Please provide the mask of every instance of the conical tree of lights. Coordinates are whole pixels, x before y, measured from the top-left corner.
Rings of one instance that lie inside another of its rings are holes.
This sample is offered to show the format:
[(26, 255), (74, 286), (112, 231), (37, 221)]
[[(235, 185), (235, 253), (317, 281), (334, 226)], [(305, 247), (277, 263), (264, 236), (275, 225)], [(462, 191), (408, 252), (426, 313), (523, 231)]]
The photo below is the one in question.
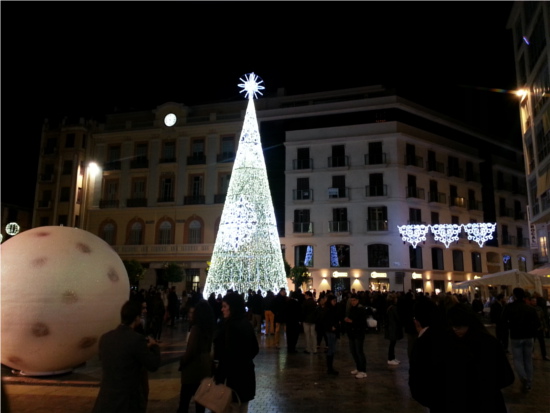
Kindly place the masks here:
[(249, 100), (230, 181), (215, 243), (209, 271), (203, 293), (206, 298), (212, 293), (225, 295), (228, 289), (247, 294), (249, 288), (255, 291), (259, 289), (264, 293), (269, 290), (277, 293), (279, 289), (287, 286), (285, 269), (271, 196), (253, 99), (263, 89), (262, 82), (254, 73), (249, 73), (239, 85)]

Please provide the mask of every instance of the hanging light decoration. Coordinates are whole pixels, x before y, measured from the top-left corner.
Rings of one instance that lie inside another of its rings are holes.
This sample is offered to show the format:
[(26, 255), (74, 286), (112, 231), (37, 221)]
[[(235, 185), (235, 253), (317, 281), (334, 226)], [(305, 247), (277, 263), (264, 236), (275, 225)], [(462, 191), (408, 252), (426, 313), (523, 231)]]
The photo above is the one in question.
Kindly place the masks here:
[(440, 241), (445, 245), (447, 249), (452, 242), (458, 241), (461, 230), (461, 225), (455, 224), (439, 224), (431, 226), (431, 230), (434, 235), (435, 241)]
[(497, 223), (470, 223), (463, 225), (464, 229), (468, 236), (468, 240), (472, 240), (478, 243), (481, 248), (485, 242), (494, 239), (492, 235), (496, 228)]
[(412, 244), (413, 248), (416, 248), (417, 244), (421, 242), (426, 240), (426, 234), (429, 230), (429, 226), (425, 225), (405, 225), (403, 226), (398, 226), (399, 231), (404, 241), (408, 242)]
[(412, 244), (413, 248), (416, 248), (417, 244), (426, 240), (426, 235), (429, 230), (434, 234), (435, 241), (439, 241), (445, 244), (447, 249), (452, 242), (458, 241), (460, 233), (463, 227), (468, 236), (468, 240), (477, 242), (481, 248), (486, 241), (493, 239), (492, 235), (496, 228), (497, 223), (471, 223), (467, 224), (447, 224), (425, 225), (408, 225), (398, 226), (398, 229), (404, 241)]

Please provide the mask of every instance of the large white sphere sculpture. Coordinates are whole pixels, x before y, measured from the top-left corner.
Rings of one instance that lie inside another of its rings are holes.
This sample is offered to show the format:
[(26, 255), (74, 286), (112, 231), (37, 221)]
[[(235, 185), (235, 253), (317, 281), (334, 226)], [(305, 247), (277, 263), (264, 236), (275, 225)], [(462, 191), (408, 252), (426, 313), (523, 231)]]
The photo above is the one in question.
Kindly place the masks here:
[(107, 243), (87, 231), (68, 227), (45, 226), (23, 232), (3, 243), (0, 248), (1, 256), (1, 363), (30, 375), (49, 374), (70, 370), (89, 359), (97, 353), (97, 345), (101, 335), (120, 324), (120, 309), (129, 296), (129, 282), (126, 270), (120, 258)]

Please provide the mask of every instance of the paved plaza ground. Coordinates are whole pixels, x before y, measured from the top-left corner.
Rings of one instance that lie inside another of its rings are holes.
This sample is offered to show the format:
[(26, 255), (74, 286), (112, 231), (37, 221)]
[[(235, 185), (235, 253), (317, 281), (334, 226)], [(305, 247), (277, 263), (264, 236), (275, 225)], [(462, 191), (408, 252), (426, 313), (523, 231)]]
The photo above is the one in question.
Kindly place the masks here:
[[(273, 336), (259, 335), (260, 353), (255, 359), (257, 379), (257, 396), (249, 405), (249, 413), (319, 413), (339, 411), (347, 413), (410, 412), (428, 412), (425, 408), (411, 398), (407, 383), (409, 367), (406, 352), (406, 340), (399, 341), (396, 347), (396, 357), (403, 362), (397, 366), (387, 366), (386, 359), (388, 342), (381, 333), (370, 332), (366, 337), (365, 350), (367, 357), (367, 379), (357, 379), (349, 373), (355, 367), (348, 349), (347, 337), (339, 340), (334, 366), (341, 373), (337, 376), (327, 376), (324, 353), (312, 354), (303, 354), (304, 337), (302, 333), (298, 345), (298, 353), (288, 355), (285, 349), (276, 350)], [(10, 405), (10, 413), (90, 413), (98, 392), (101, 372), (97, 356), (65, 375), (44, 377), (25, 377), (14, 374), (9, 368), (2, 366), (2, 380)], [(178, 369), (179, 358), (185, 349), (187, 324), (180, 321), (176, 328), (164, 327), (161, 346), (162, 356), (162, 366), (156, 373), (150, 373), (150, 397), (148, 413), (174, 413), (177, 409), (180, 381)], [(550, 413), (550, 361), (542, 361), (537, 344), (534, 362), (535, 376), (531, 393), (523, 393), (518, 380), (503, 392), (510, 413)]]

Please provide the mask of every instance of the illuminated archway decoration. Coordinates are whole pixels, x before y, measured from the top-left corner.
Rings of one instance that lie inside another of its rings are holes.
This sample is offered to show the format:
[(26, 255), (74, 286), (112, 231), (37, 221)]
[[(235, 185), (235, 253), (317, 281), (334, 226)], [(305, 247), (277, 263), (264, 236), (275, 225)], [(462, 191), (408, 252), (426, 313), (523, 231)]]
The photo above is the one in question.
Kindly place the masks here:
[(458, 241), (461, 230), (464, 229), (468, 236), (468, 240), (477, 242), (481, 249), (485, 242), (494, 239), (492, 235), (496, 228), (497, 223), (470, 223), (466, 224), (448, 224), (426, 225), (409, 225), (397, 226), (403, 240), (412, 244), (413, 248), (417, 248), (417, 244), (426, 240), (426, 235), (429, 230), (434, 234), (435, 241), (439, 241), (445, 244), (447, 249), (452, 242)]
[[(253, 73), (244, 76), (240, 85), (248, 101), (244, 122), (242, 130), (213, 251), (211, 262), (203, 292), (207, 298), (211, 293), (224, 295), (230, 289), (247, 295), (248, 290), (267, 292), (269, 290), (276, 292), (287, 287), (287, 280), (268, 179), (256, 114), (253, 100), (264, 87), (260, 85), (263, 81)], [(311, 261), (311, 254), (306, 255), (306, 262)]]

